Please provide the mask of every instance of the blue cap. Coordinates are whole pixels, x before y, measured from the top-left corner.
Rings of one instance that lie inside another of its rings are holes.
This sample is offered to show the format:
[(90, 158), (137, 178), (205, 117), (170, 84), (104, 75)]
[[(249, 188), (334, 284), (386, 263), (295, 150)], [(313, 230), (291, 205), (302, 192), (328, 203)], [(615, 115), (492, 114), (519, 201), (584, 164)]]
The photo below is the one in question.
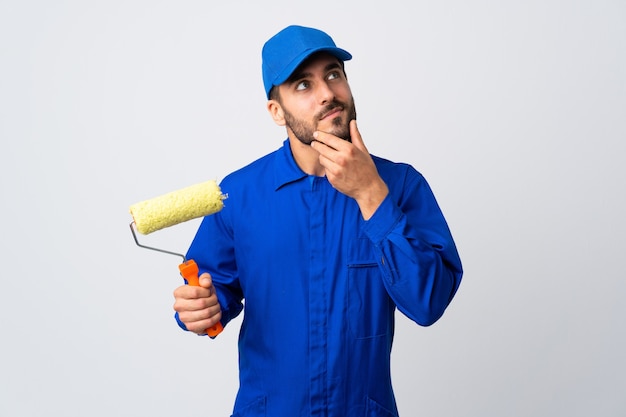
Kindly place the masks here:
[(323, 51), (331, 54), (343, 61), (351, 60), (352, 55), (346, 51), (337, 47), (331, 37), (325, 33), (317, 29), (292, 25), (282, 30), (267, 41), (262, 50), (262, 71), (265, 90), (268, 100), (270, 91), (273, 86), (277, 86), (285, 82), (302, 62), (314, 53)]

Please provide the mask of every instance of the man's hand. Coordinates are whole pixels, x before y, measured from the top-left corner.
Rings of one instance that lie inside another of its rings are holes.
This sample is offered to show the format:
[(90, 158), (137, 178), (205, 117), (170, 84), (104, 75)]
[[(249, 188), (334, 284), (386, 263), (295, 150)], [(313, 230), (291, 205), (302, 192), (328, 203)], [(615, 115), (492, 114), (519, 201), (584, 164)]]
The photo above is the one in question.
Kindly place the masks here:
[(175, 301), (174, 305), (174, 309), (179, 315), (179, 319), (184, 323), (188, 330), (198, 334), (206, 334), (206, 330), (217, 324), (221, 318), (221, 310), (210, 274), (204, 272), (199, 278), (200, 286), (196, 286), (184, 285), (177, 288), (174, 292)]
[(324, 167), (327, 178), (334, 188), (346, 195), (355, 199), (359, 206), (363, 217), (366, 221), (371, 217), (388, 194), (388, 188), (380, 176), (372, 159), (362, 140), (356, 124), (356, 119), (350, 122), (351, 143), (331, 134), (320, 131), (314, 133), (315, 141), (311, 142), (311, 147), (320, 153), (319, 162)]

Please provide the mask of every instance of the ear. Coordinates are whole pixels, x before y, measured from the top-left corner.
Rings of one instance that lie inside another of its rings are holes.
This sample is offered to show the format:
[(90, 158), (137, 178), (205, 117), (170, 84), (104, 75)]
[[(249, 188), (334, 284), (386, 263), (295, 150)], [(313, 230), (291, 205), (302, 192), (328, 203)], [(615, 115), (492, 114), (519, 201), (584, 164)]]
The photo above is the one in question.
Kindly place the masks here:
[(284, 113), (282, 107), (278, 101), (272, 99), (267, 102), (267, 109), (275, 123), (280, 126), (285, 126), (286, 122), (285, 123)]

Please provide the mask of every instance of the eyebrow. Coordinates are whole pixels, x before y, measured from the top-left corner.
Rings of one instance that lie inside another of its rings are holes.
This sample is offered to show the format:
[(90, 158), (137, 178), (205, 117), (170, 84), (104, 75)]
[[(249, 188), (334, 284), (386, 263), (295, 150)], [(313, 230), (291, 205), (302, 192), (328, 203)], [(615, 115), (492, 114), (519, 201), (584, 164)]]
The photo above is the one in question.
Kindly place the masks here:
[[(305, 78), (310, 78), (313, 74), (310, 72), (300, 71), (299, 72), (297, 68), (292, 75), (287, 79), (286, 83), (292, 84), (295, 82)], [(342, 69), (338, 62), (330, 62), (324, 69), (324, 73), (334, 69)]]

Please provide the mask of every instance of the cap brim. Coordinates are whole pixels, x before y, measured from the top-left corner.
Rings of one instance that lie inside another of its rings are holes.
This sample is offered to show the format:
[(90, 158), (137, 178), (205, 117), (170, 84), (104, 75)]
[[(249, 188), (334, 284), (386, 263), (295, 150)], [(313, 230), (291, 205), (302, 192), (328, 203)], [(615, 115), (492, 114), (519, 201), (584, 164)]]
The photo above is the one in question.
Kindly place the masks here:
[(339, 59), (345, 61), (352, 59), (352, 55), (348, 52), (340, 48), (334, 47), (321, 47), (323, 48), (318, 48), (307, 50), (295, 58), (274, 80), (272, 84), (276, 87), (288, 80), (293, 73), (307, 58), (316, 53), (321, 52), (327, 52)]

